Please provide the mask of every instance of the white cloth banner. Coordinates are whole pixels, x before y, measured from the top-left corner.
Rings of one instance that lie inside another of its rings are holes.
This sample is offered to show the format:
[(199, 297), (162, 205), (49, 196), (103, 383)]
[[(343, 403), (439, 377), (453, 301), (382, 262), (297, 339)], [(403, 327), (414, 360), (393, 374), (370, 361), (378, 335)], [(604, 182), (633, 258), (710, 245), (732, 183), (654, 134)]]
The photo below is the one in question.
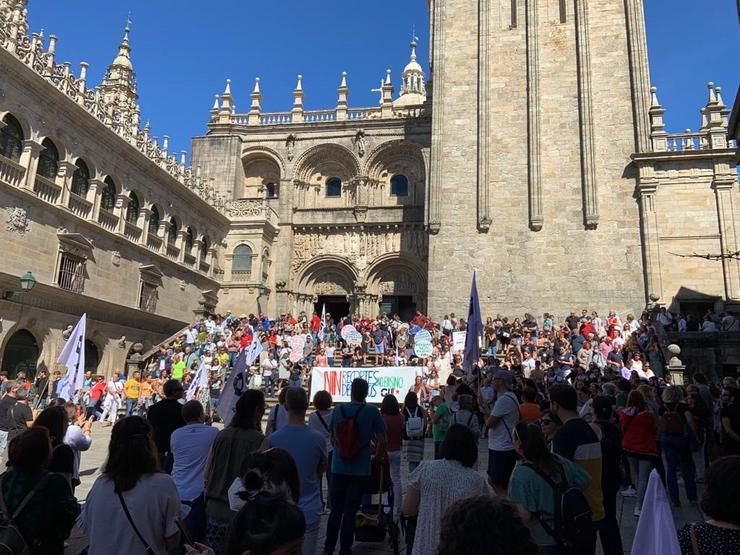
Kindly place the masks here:
[(650, 476), (633, 542), (631, 555), (640, 555), (651, 553), (658, 555), (681, 555), (681, 550), (678, 542), (675, 524), (671, 509), (671, 505), (657, 470), (653, 470)]
[(187, 401), (193, 400), (198, 390), (208, 386), (209, 372), (209, 368), (202, 362), (195, 376), (189, 386), (186, 396)]
[(247, 369), (253, 364), (255, 360), (259, 357), (263, 350), (262, 344), (258, 334), (254, 334), (252, 342), (247, 349), (246, 355), (246, 359)]
[(351, 384), (354, 379), (359, 378), (365, 379), (369, 384), (368, 403), (381, 403), (383, 398), (389, 394), (393, 394), (401, 403), (409, 389), (413, 386), (417, 375), (422, 376), (423, 367), (382, 367), (360, 368), (338, 368), (314, 367), (312, 371), (311, 386), (311, 398), (320, 390), (327, 390), (335, 403), (351, 402)]
[(67, 372), (58, 385), (57, 390), (59, 397), (71, 402), (76, 398), (76, 393), (82, 388), (84, 383), (85, 363), (85, 350), (86, 314), (83, 314), (72, 331), (59, 356), (57, 362), (63, 365), (67, 368)]
[(460, 352), (464, 351), (467, 331), (456, 331), (452, 333), (453, 341), (452, 352)]

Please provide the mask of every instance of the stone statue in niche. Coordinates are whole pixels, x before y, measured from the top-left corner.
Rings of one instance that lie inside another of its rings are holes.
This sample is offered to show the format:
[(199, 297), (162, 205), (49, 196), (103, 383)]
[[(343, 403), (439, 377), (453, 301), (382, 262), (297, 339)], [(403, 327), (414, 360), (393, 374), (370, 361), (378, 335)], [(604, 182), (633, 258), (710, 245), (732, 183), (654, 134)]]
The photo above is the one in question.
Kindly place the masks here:
[(355, 146), (358, 156), (358, 157), (362, 158), (366, 151), (366, 143), (367, 139), (366, 138), (364, 129), (358, 129), (355, 136), (354, 141)]
[(291, 134), (287, 137), (285, 145), (286, 147), (287, 160), (292, 161), (295, 154), (295, 147), (296, 137), (294, 134)]
[(5, 210), (7, 211), (6, 230), (12, 233), (16, 233), (20, 235), (25, 235), (29, 230), (28, 212), (25, 208), (19, 207), (9, 207)]
[(111, 263), (115, 266), (120, 266), (121, 262), (121, 253), (118, 251), (113, 251), (111, 254)]

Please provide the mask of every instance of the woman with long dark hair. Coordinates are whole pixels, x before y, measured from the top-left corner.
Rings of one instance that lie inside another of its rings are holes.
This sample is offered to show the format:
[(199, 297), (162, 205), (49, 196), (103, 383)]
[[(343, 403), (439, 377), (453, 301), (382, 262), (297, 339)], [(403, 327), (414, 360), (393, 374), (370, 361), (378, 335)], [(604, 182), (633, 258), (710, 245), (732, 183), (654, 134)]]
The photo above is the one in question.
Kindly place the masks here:
[(382, 418), (386, 426), (387, 432), (387, 453), (390, 469), (390, 475), (393, 486), (394, 498), (394, 509), (396, 515), (400, 509), (402, 493), (401, 476), (401, 452), (404, 427), (404, 418), (400, 413), (400, 409), (398, 401), (394, 395), (388, 394), (383, 398), (380, 409)]
[(10, 443), (8, 457), (8, 470), (0, 476), (0, 493), (4, 507), (4, 511), (12, 515), (17, 512), (24, 500), (26, 505), (13, 519), (33, 555), (43, 555), (51, 553), (64, 553), (64, 541), (69, 535), (79, 511), (79, 506), (73, 495), (69, 485), (62, 476), (48, 471), (46, 467), (53, 453), (47, 428), (35, 426), (15, 436)]
[(512, 438), (514, 447), (521, 459), (515, 467), (509, 482), (508, 493), (511, 500), (518, 504), (520, 512), (541, 552), (550, 555), (558, 555), (562, 553), (557, 541), (548, 530), (555, 529), (555, 513), (556, 493), (553, 487), (548, 483), (548, 479), (556, 484), (584, 489), (590, 480), (589, 475), (574, 463), (549, 451), (542, 431), (538, 425), (531, 423), (519, 422), (512, 431)]
[(113, 552), (167, 554), (179, 544), (180, 535), (177, 522), (180, 510), (180, 501), (175, 484), (170, 476), (160, 471), (157, 449), (154, 443), (151, 428), (146, 420), (138, 416), (131, 416), (119, 420), (113, 427), (106, 460), (102, 475), (98, 477), (88, 495), (80, 520), (80, 526), (89, 539), (89, 555), (106, 554)]
[(69, 417), (64, 406), (55, 405), (47, 408), (41, 412), (34, 422), (33, 427), (40, 426), (48, 430), (52, 446), (52, 457), (47, 469), (51, 472), (56, 472), (61, 474), (65, 477), (72, 488), (73, 488), (72, 478), (74, 473), (75, 459), (75, 455), (72, 448), (64, 443), (64, 439), (69, 425)]
[(261, 447), (264, 436), (261, 430), (261, 421), (265, 411), (265, 397), (261, 390), (248, 390), (238, 399), (234, 416), (230, 424), (216, 436), (206, 468), (206, 512), (208, 519), (206, 533), (206, 543), (218, 553), (222, 552), (227, 529), (234, 515), (229, 505), (228, 491), (235, 479), (239, 476), (247, 458)]

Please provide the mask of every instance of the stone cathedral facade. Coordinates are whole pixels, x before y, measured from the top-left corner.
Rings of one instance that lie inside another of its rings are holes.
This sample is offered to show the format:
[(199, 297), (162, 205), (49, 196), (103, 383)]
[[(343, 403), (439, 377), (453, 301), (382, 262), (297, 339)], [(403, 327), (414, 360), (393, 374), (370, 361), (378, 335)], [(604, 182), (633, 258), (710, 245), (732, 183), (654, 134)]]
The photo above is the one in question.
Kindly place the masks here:
[[(665, 112), (649, 79), (642, 0), (429, 0), (430, 67), (421, 67), (414, 42), (406, 66), (382, 76), (375, 107), (352, 107), (349, 75), (338, 73), (337, 103), (323, 110), (305, 110), (301, 75), (297, 78), (292, 105), (277, 113), (264, 112), (259, 78), (251, 91), (232, 91), (230, 81), (214, 101), (203, 134), (192, 139), (191, 167), (141, 122), (128, 28), (101, 84), (88, 83), (84, 61), (78, 73), (55, 58), (56, 37), (32, 32), (27, 23), (27, 0), (0, 0), (0, 198), (5, 217), (0, 230), (6, 255), (0, 269), (0, 355), (4, 369), (54, 364), (66, 329), (83, 312), (88, 312), (90, 355), (105, 373), (152, 347), (197, 315), (210, 311), (263, 312), (274, 315), (326, 309), (334, 315), (427, 312), (434, 318), (466, 314), (471, 277), (476, 271), (483, 314), (564, 313), (575, 308), (637, 312), (650, 303), (693, 312), (740, 305), (740, 262), (731, 256), (716, 260), (679, 256), (693, 253), (720, 254), (740, 251), (740, 214), (736, 141), (728, 136), (729, 113), (720, 87), (710, 84), (694, 131), (667, 133)], [(15, 293), (19, 276), (31, 270), (39, 283), (30, 293)]]

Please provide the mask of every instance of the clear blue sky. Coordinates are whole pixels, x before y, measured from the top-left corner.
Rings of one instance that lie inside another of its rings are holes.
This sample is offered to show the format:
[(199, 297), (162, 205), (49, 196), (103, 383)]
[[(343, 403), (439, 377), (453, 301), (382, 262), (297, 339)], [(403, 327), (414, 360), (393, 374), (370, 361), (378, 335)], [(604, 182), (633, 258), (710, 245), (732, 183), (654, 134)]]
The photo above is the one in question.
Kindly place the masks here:
[[(154, 136), (170, 135), (172, 150), (189, 149), (190, 137), (203, 133), (214, 94), (222, 92), (225, 78), (229, 76), (238, 111), (247, 111), (255, 75), (261, 77), (264, 111), (290, 110), (296, 75), (302, 74), (307, 109), (334, 107), (341, 71), (347, 71), (351, 106), (376, 106), (379, 97), (369, 89), (377, 87), (386, 68), (391, 68), (396, 81), (408, 58), (412, 26), (420, 39), (419, 58), (425, 68), (428, 61), (428, 18), (425, 0), (211, 0), (108, 0), (99, 3), (86, 0), (29, 0), (30, 29), (58, 35), (57, 61), (71, 61), (77, 74), (79, 61), (90, 62), (89, 82), (97, 83), (114, 57), (129, 10), (133, 21), (131, 40), (144, 122), (150, 119)], [(652, 83), (659, 88), (660, 102), (668, 109), (667, 121), (670, 131), (698, 128), (700, 107), (706, 103), (706, 81), (721, 84), (727, 105), (733, 103), (740, 76), (738, 18), (734, 0), (645, 0)]]

